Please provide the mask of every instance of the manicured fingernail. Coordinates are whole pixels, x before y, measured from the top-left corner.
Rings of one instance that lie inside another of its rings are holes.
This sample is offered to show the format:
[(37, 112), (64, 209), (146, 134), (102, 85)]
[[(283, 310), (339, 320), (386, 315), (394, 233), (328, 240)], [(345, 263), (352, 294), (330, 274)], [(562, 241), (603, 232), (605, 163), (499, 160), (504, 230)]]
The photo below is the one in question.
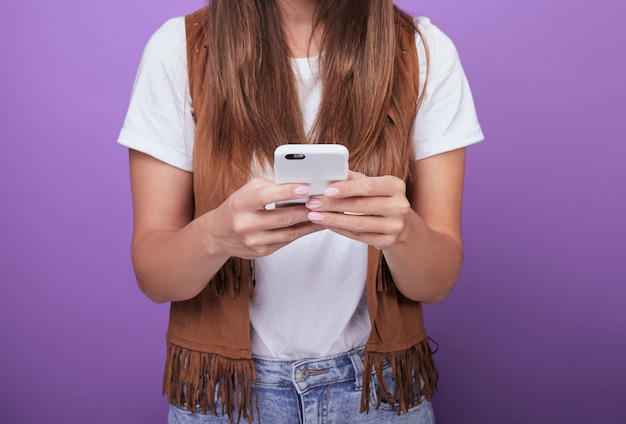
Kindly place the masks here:
[(307, 186), (301, 185), (303, 186), (299, 186), (294, 189), (294, 193), (299, 196), (303, 196), (307, 195), (309, 191), (309, 187)]
[(308, 209), (316, 209), (320, 207), (321, 205), (321, 201), (318, 199), (311, 199), (307, 201), (305, 205)]
[(334, 197), (338, 195), (339, 194), (339, 190), (336, 188), (331, 188), (333, 187), (329, 188), (324, 191), (324, 195), (327, 197)]
[(308, 219), (313, 222), (321, 222), (323, 219), (323, 215), (319, 213), (315, 212), (310, 212), (308, 215)]

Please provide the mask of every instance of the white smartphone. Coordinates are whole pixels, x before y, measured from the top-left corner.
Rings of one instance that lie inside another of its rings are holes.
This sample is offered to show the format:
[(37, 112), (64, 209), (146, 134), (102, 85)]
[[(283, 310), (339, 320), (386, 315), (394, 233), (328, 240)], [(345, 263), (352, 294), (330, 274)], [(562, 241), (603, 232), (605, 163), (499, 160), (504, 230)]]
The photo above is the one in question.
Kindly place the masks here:
[[(331, 183), (347, 179), (348, 173), (348, 164), (349, 152), (345, 146), (337, 144), (289, 144), (279, 146), (274, 152), (274, 178), (276, 184), (289, 183), (303, 183), (310, 187), (309, 196), (322, 194)], [(276, 206), (284, 206), (292, 204), (300, 204), (305, 202), (309, 197), (283, 202), (278, 202)]]

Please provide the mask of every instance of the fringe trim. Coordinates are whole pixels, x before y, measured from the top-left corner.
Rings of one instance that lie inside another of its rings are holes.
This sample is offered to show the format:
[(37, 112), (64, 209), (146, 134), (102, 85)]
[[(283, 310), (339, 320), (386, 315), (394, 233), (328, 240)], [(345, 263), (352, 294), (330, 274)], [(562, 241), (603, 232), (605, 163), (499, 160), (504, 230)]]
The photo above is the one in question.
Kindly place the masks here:
[[(407, 413), (409, 409), (420, 404), (422, 395), (430, 402), (437, 388), (438, 372), (432, 357), (432, 352), (427, 339), (403, 351), (385, 353), (365, 352), (363, 382), (360, 413), (369, 412), (369, 401), (371, 394), (371, 381), (372, 371), (375, 371), (378, 384), (376, 396), (377, 400), (376, 409), (380, 408), (381, 400), (385, 400), (393, 407), (398, 406), (397, 414)], [(395, 388), (393, 393), (389, 393), (387, 385), (383, 376), (383, 368), (384, 362), (388, 362), (392, 368), (392, 374)]]
[(218, 405), (221, 405), (221, 416), (227, 415), (231, 424), (235, 424), (235, 411), (238, 424), (242, 418), (247, 419), (248, 423), (254, 423), (254, 407), (258, 410), (258, 398), (252, 388), (252, 383), (256, 378), (255, 368), (252, 359), (231, 359), (215, 354), (195, 351), (178, 346), (168, 342), (166, 365), (163, 384), (163, 395), (167, 394), (168, 402), (180, 408), (186, 409), (194, 413), (200, 411), (205, 414), (209, 413), (218, 416)]
[(380, 254), (379, 262), (377, 272), (376, 278), (377, 284), (377, 292), (389, 291), (394, 284), (391, 272), (385, 259), (383, 254)]
[(241, 287), (241, 278), (243, 266), (241, 259), (232, 257), (231, 256), (216, 274), (209, 286), (212, 285), (217, 295), (229, 295), (234, 298), (240, 291)]
[(253, 302), (256, 298), (255, 293), (256, 281), (255, 264), (255, 260), (253, 259), (249, 261), (250, 269), (250, 274), (249, 293), (249, 297)]
[[(218, 296), (228, 295), (235, 298), (241, 291), (242, 283), (248, 284), (249, 296), (253, 301), (255, 298), (255, 288), (256, 284), (254, 262), (253, 260), (246, 260), (239, 258), (231, 257), (216, 274), (209, 285)], [(249, 271), (249, 279), (244, 278), (246, 266)]]

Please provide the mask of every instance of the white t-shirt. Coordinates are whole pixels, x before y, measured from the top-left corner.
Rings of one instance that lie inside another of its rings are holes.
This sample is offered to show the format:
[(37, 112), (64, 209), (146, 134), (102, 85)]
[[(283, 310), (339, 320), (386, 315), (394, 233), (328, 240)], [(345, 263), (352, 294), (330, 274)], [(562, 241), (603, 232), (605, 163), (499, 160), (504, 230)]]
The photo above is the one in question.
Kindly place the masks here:
[[(261, 357), (288, 359), (334, 355), (364, 346), (371, 330), (364, 290), (366, 277), (367, 248), (364, 244), (326, 230), (303, 237), (269, 256), (255, 260), (256, 283), (256, 300), (249, 302), (253, 353)], [(118, 142), (126, 147), (140, 151), (185, 171), (193, 171), (192, 155), (195, 126), (193, 119), (187, 72), (186, 46), (184, 17), (168, 20), (151, 38), (144, 51), (133, 89), (129, 108)], [(416, 22), (429, 47), (430, 71), (425, 95), (414, 130), (414, 147), (417, 160), (463, 147), (483, 139), (469, 87), (455, 47), (449, 38), (426, 18), (419, 17)], [(318, 74), (318, 58), (292, 59), (306, 130), (310, 129), (315, 119), (321, 96), (321, 84)], [(425, 79), (426, 68), (424, 47), (420, 37), (416, 37), (422, 84)]]

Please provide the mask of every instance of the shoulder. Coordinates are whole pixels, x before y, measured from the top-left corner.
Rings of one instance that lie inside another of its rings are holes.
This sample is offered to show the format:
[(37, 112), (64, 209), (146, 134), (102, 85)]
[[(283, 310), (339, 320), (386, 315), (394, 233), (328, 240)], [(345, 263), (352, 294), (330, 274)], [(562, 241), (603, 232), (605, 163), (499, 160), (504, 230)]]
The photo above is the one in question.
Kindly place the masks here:
[(183, 16), (172, 18), (167, 21), (152, 34), (145, 47), (142, 59), (143, 62), (160, 63), (177, 63), (186, 58), (186, 44), (185, 19)]
[(185, 17), (179, 15), (178, 17), (170, 18), (155, 31), (150, 39), (150, 43), (157, 43), (165, 47), (175, 47), (179, 46), (181, 41), (184, 41), (185, 37)]
[(185, 22), (183, 17), (168, 20), (152, 34), (145, 46), (137, 72), (125, 121), (118, 142), (127, 147), (143, 152), (160, 160), (187, 171), (191, 171), (191, 155), (195, 125), (192, 114), (191, 101), (189, 96), (186, 45)]
[(419, 16), (413, 19), (417, 30), (416, 37), (416, 44), (420, 55), (427, 54), (430, 63), (430, 67), (436, 70), (444, 71), (456, 65), (459, 61), (459, 57), (458, 52), (454, 43), (449, 36), (445, 33), (427, 17)]
[(416, 30), (416, 42), (420, 64), (420, 80), (423, 96), (414, 129), (416, 157), (420, 159), (469, 145), (483, 139), (475, 108), (471, 91), (456, 47), (451, 38), (426, 17), (418, 17), (414, 19)]
[(176, 17), (168, 20), (151, 35), (144, 48), (138, 72), (138, 77), (146, 81), (155, 89), (175, 88), (185, 90), (187, 85), (187, 57), (185, 23), (185, 17)]

